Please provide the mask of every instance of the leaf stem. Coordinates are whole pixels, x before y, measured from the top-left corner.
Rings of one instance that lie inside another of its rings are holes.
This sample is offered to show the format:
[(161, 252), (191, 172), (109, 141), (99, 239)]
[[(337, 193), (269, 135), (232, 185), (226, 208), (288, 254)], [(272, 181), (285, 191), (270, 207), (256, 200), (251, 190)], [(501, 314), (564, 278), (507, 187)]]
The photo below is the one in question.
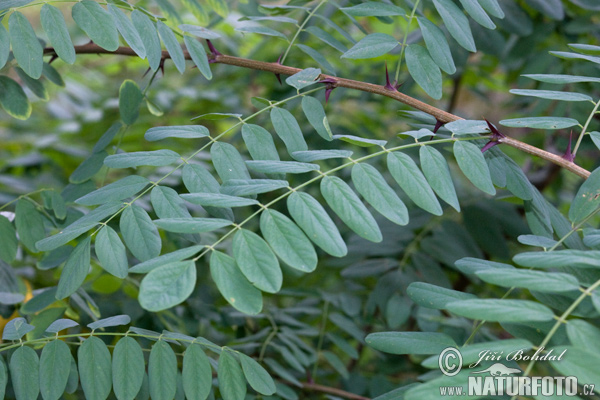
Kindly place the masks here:
[(594, 116), (598, 110), (600, 106), (600, 98), (595, 104), (595, 106), (592, 111), (589, 115), (582, 130), (581, 134), (580, 134), (574, 147), (572, 152), (573, 158), (575, 157), (583, 138), (585, 135), (589, 125)]
[(421, 0), (416, 0), (410, 15), (409, 16), (405, 30), (405, 32), (402, 44), (401, 51), (395, 75), (395, 80), (397, 84), (399, 77), (400, 71), (405, 50), (411, 23), (414, 18), (417, 8)]
[(329, 307), (329, 302), (325, 301), (320, 330), (317, 347), (317, 354), (315, 362), (313, 366), (312, 375), (312, 379), (315, 380), (317, 375), (317, 368), (323, 344), (328, 315)]
[(301, 32), (302, 32), (304, 27), (307, 23), (313, 16), (320, 7), (328, 1), (326, 0), (321, 0), (317, 6), (312, 10), (311, 10), (307, 16), (299, 27), (291, 41), (290, 41), (288, 46), (285, 52), (280, 61), (281, 65), (282, 64), (284, 63), (286, 58), (294, 43)]

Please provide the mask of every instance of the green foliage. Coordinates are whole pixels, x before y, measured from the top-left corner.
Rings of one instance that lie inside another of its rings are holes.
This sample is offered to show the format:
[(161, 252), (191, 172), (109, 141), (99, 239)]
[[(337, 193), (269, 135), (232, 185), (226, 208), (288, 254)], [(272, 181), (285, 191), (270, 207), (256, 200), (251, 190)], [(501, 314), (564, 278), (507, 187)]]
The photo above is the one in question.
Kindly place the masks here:
[[(597, 131), (599, 46), (596, 3), (587, 0), (541, 1), (453, 0), (372, 2), (294, 1), (287, 3), (169, 1), (38, 3), (10, 0), (0, 8), (0, 105), (3, 109), (0, 176), (0, 398), (12, 398), (171, 399), (317, 398), (319, 391), (338, 397), (438, 399), (440, 386), (465, 386), (467, 374), (439, 376), (437, 355), (447, 347), (461, 348), (465, 370), (484, 351), (567, 351), (564, 361), (519, 361), (525, 375), (576, 375), (582, 383), (600, 384), (595, 350), (600, 336), (600, 256), (598, 152), (600, 135)], [(526, 153), (538, 154), (586, 177), (571, 161), (592, 172), (583, 182), (565, 170), (558, 172)], [(258, 71), (289, 72), (280, 87), (268, 73)], [(395, 99), (422, 110), (395, 112)], [(441, 109), (457, 110), (465, 119), (456, 119)], [(484, 119), (482, 115), (503, 125), (502, 133)], [(573, 143), (564, 139), (572, 128)]]

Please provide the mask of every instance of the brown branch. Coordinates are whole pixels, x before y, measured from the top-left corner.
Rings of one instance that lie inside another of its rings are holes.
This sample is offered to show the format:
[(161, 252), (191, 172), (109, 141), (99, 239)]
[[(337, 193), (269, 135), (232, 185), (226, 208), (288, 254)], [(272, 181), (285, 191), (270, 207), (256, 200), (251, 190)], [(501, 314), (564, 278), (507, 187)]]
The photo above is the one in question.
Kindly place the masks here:
[(359, 395), (354, 394), (343, 390), (327, 386), (314, 383), (302, 382), (302, 387), (304, 390), (322, 392), (320, 393), (325, 393), (344, 398), (352, 400), (370, 400), (370, 398)]
[[(383, 86), (364, 82), (321, 74), (319, 79), (331, 81), (335, 87), (343, 87), (376, 94), (391, 98), (434, 117), (443, 123), (455, 121), (463, 118), (432, 106), (400, 92), (387, 89)], [(276, 63), (271, 63), (226, 55), (209, 53), (208, 57), (211, 62), (270, 72), (276, 74), (292, 75), (298, 73), (301, 69), (287, 66)], [(506, 137), (498, 140), (502, 143), (551, 162), (585, 179), (589, 178), (590, 172), (572, 162), (568, 161), (557, 155), (527, 144), (516, 139)], [(82, 45), (74, 47), (77, 54), (114, 54), (130, 56), (138, 56), (130, 47), (120, 47), (114, 51), (108, 51), (93, 43)], [(45, 54), (56, 54), (53, 47), (43, 49)], [(162, 51), (162, 59), (170, 58), (168, 51)], [(184, 50), (185, 59), (191, 59), (189, 53)]]

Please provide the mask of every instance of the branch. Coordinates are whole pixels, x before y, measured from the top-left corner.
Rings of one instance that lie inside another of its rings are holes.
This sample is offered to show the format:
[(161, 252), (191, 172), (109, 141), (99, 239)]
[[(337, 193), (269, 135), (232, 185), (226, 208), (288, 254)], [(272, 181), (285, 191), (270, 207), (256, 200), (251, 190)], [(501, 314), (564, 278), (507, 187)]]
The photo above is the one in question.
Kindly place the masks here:
[(335, 396), (344, 398), (352, 400), (370, 400), (369, 398), (359, 395), (355, 394), (339, 389), (327, 386), (314, 383), (302, 382), (302, 387), (304, 390), (313, 391), (330, 394)]
[[(343, 87), (376, 94), (391, 98), (434, 117), (439, 121), (445, 124), (462, 118), (432, 106), (400, 92), (387, 89), (384, 86), (322, 74), (318, 79), (330, 81), (334, 87)], [(294, 75), (303, 69), (286, 66), (276, 63), (271, 63), (226, 55), (209, 53), (208, 58), (211, 62), (270, 72), (275, 74)], [(499, 142), (549, 161), (585, 179), (589, 178), (590, 172), (574, 163), (554, 154), (530, 145), (513, 138), (506, 137), (499, 140)], [(108, 51), (93, 43), (82, 45), (74, 47), (77, 54), (114, 54), (130, 56), (138, 56), (130, 47), (120, 47), (114, 51)], [(44, 48), (44, 54), (57, 55), (53, 47)], [(167, 59), (171, 58), (167, 51), (162, 51), (162, 58)], [(184, 50), (185, 59), (192, 59), (188, 51)]]

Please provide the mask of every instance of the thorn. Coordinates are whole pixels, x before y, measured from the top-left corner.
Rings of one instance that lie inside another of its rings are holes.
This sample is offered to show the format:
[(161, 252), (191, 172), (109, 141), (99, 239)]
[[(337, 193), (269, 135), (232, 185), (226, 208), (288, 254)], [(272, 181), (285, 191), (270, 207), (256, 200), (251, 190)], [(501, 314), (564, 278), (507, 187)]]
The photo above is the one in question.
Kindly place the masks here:
[(54, 53), (51, 58), (48, 62), (48, 64), (50, 64), (58, 58), (58, 55), (55, 53)]
[(572, 153), (571, 149), (572, 149), (571, 145), (572, 141), (572, 132), (571, 130), (568, 145), (566, 151), (562, 157), (564, 159), (570, 162), (574, 162), (575, 155)]
[[(281, 85), (282, 85), (281, 74), (277, 73), (274, 73), (276, 77), (280, 84)], [(282, 56), (283, 58), (283, 52), (278, 58), (276, 64), (282, 65), (281, 62)]]
[(144, 73), (142, 77), (143, 79), (151, 70), (150, 66)]
[(211, 41), (207, 39), (206, 41), (211, 53), (215, 56), (222, 55), (214, 46)]
[(160, 64), (159, 65), (159, 69), (160, 69), (163, 76), (165, 75), (164, 70), (165, 58), (161, 58)]
[(397, 85), (397, 83), (395, 80), (393, 85), (390, 82), (389, 74), (387, 66), (387, 62), (385, 63), (386, 79), (386, 86), (385, 84), (384, 88), (391, 91), (397, 91), (397, 88), (401, 85)]
[(326, 85), (325, 97), (326, 103), (327, 105), (331, 92), (336, 88), (335, 84), (336, 86), (337, 81), (331, 78), (327, 78), (322, 80), (318, 81), (318, 83), (322, 83)]
[(433, 133), (437, 133), (437, 132), (441, 126), (442, 127), (444, 124), (444, 123), (438, 119), (436, 119), (436, 123), (434, 129), (433, 128)]
[(484, 118), (491, 132), (491, 139), (481, 150), (482, 154), (483, 153), (489, 149), (501, 143), (501, 139), (506, 137), (507, 136), (498, 131), (498, 129), (485, 118)]

